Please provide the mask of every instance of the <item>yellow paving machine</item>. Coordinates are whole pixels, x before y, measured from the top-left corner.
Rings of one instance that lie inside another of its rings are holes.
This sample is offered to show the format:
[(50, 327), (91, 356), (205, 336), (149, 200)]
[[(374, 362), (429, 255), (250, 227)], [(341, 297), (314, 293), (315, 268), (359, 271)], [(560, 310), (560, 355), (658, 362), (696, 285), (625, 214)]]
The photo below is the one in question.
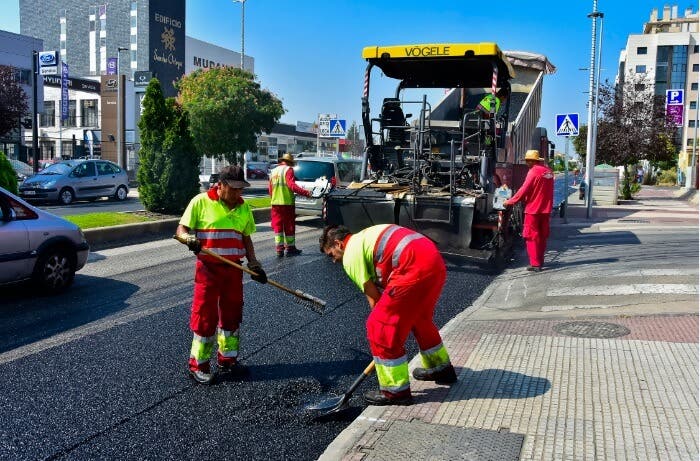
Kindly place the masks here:
[[(356, 231), (375, 224), (395, 223), (417, 230), (433, 240), (444, 255), (474, 258), (500, 263), (508, 253), (522, 223), (522, 209), (504, 209), (502, 203), (522, 182), (527, 171), (522, 158), (527, 149), (539, 148), (541, 129), (535, 130), (539, 119), (543, 76), (555, 70), (544, 56), (523, 52), (502, 52), (495, 43), (455, 43), (365, 47), (361, 55), (367, 61), (362, 98), (362, 121), (366, 143), (362, 180), (345, 189), (333, 190), (326, 198), (326, 223), (343, 224)], [(397, 84), (392, 96), (383, 98), (377, 114), (373, 115), (370, 108), (370, 89), (375, 68)]]

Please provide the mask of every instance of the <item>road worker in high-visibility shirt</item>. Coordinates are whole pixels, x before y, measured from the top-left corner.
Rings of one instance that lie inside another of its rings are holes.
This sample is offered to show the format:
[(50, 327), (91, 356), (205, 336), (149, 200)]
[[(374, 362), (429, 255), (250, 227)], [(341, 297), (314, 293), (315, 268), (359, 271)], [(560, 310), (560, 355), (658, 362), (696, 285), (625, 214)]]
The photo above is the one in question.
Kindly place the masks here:
[(296, 247), (295, 236), (295, 193), (308, 197), (312, 196), (311, 192), (297, 185), (295, 181), (293, 167), (296, 163), (291, 154), (285, 153), (280, 159), (278, 166), (270, 172), (269, 191), (271, 198), (271, 224), (275, 237), (276, 252), (278, 257), (289, 256), (298, 256), (302, 251)]
[(422, 367), (414, 369), (413, 377), (418, 380), (434, 381), (440, 384), (452, 384), (458, 379), (439, 332), (433, 321), (434, 310), (446, 279), (446, 268), (442, 257), (433, 242), (421, 234), (407, 228), (396, 225), (385, 224), (372, 226), (352, 235), (346, 226), (327, 226), (320, 239), (320, 250), (337, 262), (341, 262), (346, 273), (366, 296), (371, 309), (366, 324), (368, 340), (375, 364), (380, 389), (364, 393), (365, 402), (372, 405), (407, 405), (412, 403), (405, 342), (412, 331), (418, 343)]
[(481, 114), (483, 118), (491, 118), (492, 114), (496, 115), (507, 98), (508, 93), (505, 88), (501, 88), (496, 92), (495, 96), (490, 93), (484, 96), (479, 103), (476, 108)]
[(177, 227), (177, 234), (185, 239), (188, 246), (197, 256), (193, 297), (190, 319), (190, 327), (193, 332), (193, 337), (188, 365), (190, 377), (199, 384), (211, 384), (216, 376), (209, 365), (216, 341), (218, 346), (217, 361), (219, 371), (240, 374), (245, 373), (245, 368), (238, 362), (239, 342), (239, 327), (242, 320), (243, 297), (242, 270), (224, 263), (209, 255), (201, 253), (201, 249), (205, 248), (225, 258), (238, 263), (245, 257), (249, 268), (257, 273), (252, 279), (262, 283), (267, 283), (267, 277), (255, 255), (251, 235), (256, 229), (251, 209), (242, 197), (242, 189), (251, 185), (244, 179), (243, 170), (237, 165), (223, 167), (217, 185), (207, 192), (197, 195), (189, 203)]

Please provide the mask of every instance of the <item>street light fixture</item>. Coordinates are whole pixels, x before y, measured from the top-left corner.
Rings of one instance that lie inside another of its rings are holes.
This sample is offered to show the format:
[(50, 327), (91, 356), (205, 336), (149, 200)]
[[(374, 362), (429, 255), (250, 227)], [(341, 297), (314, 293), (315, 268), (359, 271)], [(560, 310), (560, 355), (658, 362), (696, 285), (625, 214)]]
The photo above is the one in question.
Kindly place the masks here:
[(245, 4), (246, 0), (233, 0), (234, 3), (241, 3), (241, 58), (240, 56), (241, 61), (240, 68), (244, 71), (244, 26), (245, 8)]
[(126, 162), (122, 151), (123, 149), (122, 142), (123, 138), (122, 115), (122, 98), (121, 89), (122, 85), (120, 71), (120, 55), (122, 51), (128, 51), (129, 49), (125, 47), (117, 47), (117, 62), (116, 66), (117, 86), (117, 162), (119, 166), (125, 170), (127, 169)]

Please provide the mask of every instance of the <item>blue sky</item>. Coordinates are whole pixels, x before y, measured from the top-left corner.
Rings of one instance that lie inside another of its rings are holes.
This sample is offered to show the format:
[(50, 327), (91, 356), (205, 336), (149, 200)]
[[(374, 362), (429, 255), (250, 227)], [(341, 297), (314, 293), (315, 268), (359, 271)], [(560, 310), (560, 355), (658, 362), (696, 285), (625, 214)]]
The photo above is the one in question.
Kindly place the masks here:
[[(361, 111), (360, 99), (366, 62), (361, 59), (361, 51), (364, 46), (454, 42), (496, 42), (503, 50), (522, 50), (546, 55), (558, 71), (545, 79), (540, 125), (545, 127), (559, 150), (564, 151), (564, 140), (555, 136), (555, 115), (559, 113), (579, 113), (581, 123), (586, 123), (589, 77), (588, 71), (578, 70), (590, 66), (591, 20), (585, 16), (592, 11), (593, 1), (571, 0), (567, 2), (544, 0), (538, 2), (506, 1), (500, 3), (447, 0), (418, 1), (346, 0), (320, 1), (280, 0), (247, 0), (245, 6), (245, 53), (255, 58), (256, 74), (263, 87), (270, 89), (281, 98), (287, 112), (282, 118), (283, 122), (314, 121), (318, 113), (337, 113), (339, 117), (360, 123)], [(599, 0), (597, 9), (605, 13), (601, 80), (614, 80), (620, 52), (625, 47), (628, 34), (640, 33), (653, 7), (662, 10), (664, 2), (645, 0), (623, 2), (616, 0)], [(241, 45), (241, 4), (228, 0), (187, 0), (186, 32), (189, 36), (237, 51)], [(1, 0), (0, 29), (19, 33), (18, 0)], [(376, 96), (382, 89), (375, 69), (371, 93)], [(691, 4), (697, 12), (697, 1), (690, 3), (678, 3), (679, 15)]]

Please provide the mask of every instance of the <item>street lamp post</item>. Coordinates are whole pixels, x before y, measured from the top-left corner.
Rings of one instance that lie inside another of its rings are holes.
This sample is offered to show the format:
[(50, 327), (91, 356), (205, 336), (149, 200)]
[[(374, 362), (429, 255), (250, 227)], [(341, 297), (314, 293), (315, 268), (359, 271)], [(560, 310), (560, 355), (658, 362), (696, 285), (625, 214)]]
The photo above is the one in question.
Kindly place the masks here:
[(123, 148), (122, 141), (123, 136), (122, 117), (122, 81), (120, 73), (120, 55), (122, 51), (128, 51), (128, 48), (124, 47), (117, 47), (117, 54), (116, 75), (117, 79), (117, 162), (119, 166), (125, 170), (127, 169), (126, 162), (122, 153)]
[(591, 219), (592, 203), (592, 195), (595, 159), (595, 129), (594, 124), (598, 122), (594, 118), (594, 113), (597, 112), (597, 105), (596, 96), (597, 92), (596, 71), (595, 54), (596, 56), (596, 31), (598, 18), (604, 15), (597, 11), (597, 0), (593, 0), (593, 12), (587, 16), (592, 19), (592, 30), (591, 53), (589, 71), (589, 93), (588, 116), (589, 127), (587, 131), (586, 181), (587, 209), (586, 218)]
[(241, 3), (241, 47), (240, 68), (244, 71), (244, 28), (245, 8), (245, 4), (246, 0), (232, 0), (236, 3)]

